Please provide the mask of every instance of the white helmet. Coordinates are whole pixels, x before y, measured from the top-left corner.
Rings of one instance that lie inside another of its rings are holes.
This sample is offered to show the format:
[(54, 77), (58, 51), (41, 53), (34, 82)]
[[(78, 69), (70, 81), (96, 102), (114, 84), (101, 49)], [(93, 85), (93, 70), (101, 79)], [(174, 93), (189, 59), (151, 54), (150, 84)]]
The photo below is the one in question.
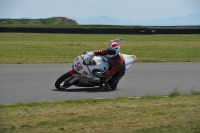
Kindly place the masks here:
[(117, 42), (112, 42), (108, 45), (107, 52), (107, 57), (111, 58), (116, 56), (119, 55), (120, 49), (120, 44)]

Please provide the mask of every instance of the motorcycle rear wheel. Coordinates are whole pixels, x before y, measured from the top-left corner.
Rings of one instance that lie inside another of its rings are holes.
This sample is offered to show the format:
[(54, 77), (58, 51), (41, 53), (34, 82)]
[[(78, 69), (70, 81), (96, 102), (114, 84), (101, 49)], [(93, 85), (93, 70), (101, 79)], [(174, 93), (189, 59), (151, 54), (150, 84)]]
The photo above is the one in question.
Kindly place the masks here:
[[(63, 90), (66, 88), (61, 88), (61, 86), (60, 86), (62, 82), (63, 82), (68, 78), (72, 76), (69, 72), (67, 73), (66, 73), (59, 77), (55, 83), (55, 88), (56, 86), (57, 90)], [(69, 85), (68, 87), (70, 87)]]

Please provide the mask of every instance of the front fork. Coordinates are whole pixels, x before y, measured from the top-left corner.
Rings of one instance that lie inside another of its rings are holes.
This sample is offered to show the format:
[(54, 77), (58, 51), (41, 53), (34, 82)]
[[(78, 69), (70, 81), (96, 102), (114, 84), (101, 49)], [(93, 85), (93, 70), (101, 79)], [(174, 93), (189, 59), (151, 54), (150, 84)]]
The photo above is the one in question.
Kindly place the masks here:
[(62, 84), (61, 85), (62, 88), (67, 88), (73, 85), (75, 81), (79, 80), (78, 79), (75, 75), (74, 77), (73, 75), (78, 73), (76, 71), (72, 69), (72, 70), (69, 71), (69, 72), (72, 76), (66, 79), (64, 83)]
[(79, 74), (73, 69), (68, 72), (74, 77), (68, 82), (71, 84), (72, 84), (79, 79), (78, 78), (78, 77), (72, 75)]

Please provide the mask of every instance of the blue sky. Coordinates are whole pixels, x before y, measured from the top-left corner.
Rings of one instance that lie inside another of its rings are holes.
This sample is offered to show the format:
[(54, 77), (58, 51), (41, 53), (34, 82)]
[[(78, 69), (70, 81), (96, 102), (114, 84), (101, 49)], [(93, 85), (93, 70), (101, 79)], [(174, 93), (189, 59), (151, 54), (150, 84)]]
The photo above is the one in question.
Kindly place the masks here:
[(67, 18), (73, 17), (81, 19), (90, 18), (101, 16), (107, 16), (116, 19), (122, 19), (145, 20), (161, 18), (167, 18), (176, 16), (180, 17), (184, 17), (190, 14), (195, 13), (200, 13), (200, 0), (0, 0), (0, 18), (47, 18), (56, 16), (69, 17)]

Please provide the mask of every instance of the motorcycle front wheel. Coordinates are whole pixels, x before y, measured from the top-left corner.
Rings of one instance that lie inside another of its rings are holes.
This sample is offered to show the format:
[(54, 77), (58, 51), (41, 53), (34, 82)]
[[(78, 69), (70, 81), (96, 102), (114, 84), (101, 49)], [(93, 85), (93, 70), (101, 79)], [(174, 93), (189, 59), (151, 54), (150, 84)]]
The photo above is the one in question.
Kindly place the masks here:
[[(63, 90), (66, 88), (62, 87), (61, 88), (61, 83), (65, 81), (67, 79), (72, 76), (69, 72), (67, 73), (66, 73), (59, 77), (55, 83), (55, 88), (56, 86), (57, 90)], [(68, 87), (69, 87), (69, 86), (68, 85)]]

